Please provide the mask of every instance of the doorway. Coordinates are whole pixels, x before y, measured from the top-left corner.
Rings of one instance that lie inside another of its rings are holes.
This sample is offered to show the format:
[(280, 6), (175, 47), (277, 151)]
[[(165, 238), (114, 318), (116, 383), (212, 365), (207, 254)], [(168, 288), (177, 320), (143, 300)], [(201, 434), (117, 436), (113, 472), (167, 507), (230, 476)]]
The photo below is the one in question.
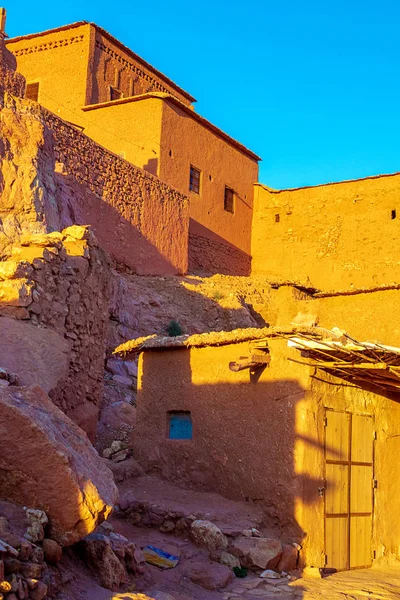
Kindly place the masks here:
[(325, 409), (325, 569), (343, 570), (369, 567), (372, 563), (372, 529), (374, 480), (373, 463), (374, 441), (374, 424), (373, 417)]

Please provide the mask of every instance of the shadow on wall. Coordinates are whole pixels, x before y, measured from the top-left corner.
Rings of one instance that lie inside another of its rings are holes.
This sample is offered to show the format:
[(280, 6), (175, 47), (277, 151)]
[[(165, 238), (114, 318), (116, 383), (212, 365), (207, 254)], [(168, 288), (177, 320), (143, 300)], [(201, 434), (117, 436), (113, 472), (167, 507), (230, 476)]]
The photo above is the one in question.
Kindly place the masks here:
[(251, 256), (247, 254), (226, 240), (191, 218), (190, 217), (189, 230), (189, 272), (194, 274), (203, 275), (221, 274), (243, 276), (249, 276), (251, 271)]
[[(303, 402), (308, 392), (299, 380), (284, 377), (285, 365), (278, 365), (282, 378), (276, 374), (271, 378), (266, 368), (258, 379), (249, 376), (249, 372), (231, 373), (228, 367), (230, 360), (238, 358), (245, 348), (243, 344), (222, 347), (166, 350), (146, 352), (142, 357), (141, 387), (137, 401), (138, 415), (136, 449), (139, 460), (148, 472), (162, 477), (185, 487), (215, 492), (234, 500), (243, 500), (261, 508), (265, 516), (264, 526), (270, 535), (278, 537), (285, 543), (297, 542), (302, 544), (306, 535), (313, 538), (315, 565), (323, 563), (324, 539), (323, 499), (319, 491), (324, 485), (324, 444), (323, 415), (308, 415)], [(171, 439), (170, 430), (171, 415), (189, 415), (192, 422), (192, 439)], [(303, 433), (304, 427), (300, 421), (305, 417), (309, 420), (309, 435)], [(315, 456), (312, 462), (307, 458), (307, 454)], [(307, 522), (307, 532), (302, 528)]]
[[(170, 214), (165, 215), (165, 225), (158, 233), (159, 223), (156, 217), (152, 220), (144, 214), (151, 208), (144, 206), (146, 200), (139, 204), (132, 202), (127, 198), (125, 204), (116, 208), (99, 195), (93, 193), (83, 184), (78, 183), (73, 177), (55, 171), (54, 175), (57, 188), (57, 196), (58, 210), (60, 217), (60, 230), (74, 224), (91, 226), (96, 237), (100, 244), (117, 262), (127, 266), (135, 273), (140, 274), (158, 275), (162, 274), (173, 275), (181, 272), (182, 265), (187, 264), (187, 247), (181, 247), (181, 242), (185, 240), (185, 223), (172, 223)], [(145, 231), (146, 223), (154, 223), (154, 231), (150, 232), (157, 238), (157, 247), (146, 238)], [(169, 231), (173, 225), (177, 234), (174, 244)], [(159, 217), (164, 217), (162, 212)]]
[(143, 167), (144, 170), (156, 176), (158, 175), (158, 159), (156, 158), (150, 158), (147, 163)]

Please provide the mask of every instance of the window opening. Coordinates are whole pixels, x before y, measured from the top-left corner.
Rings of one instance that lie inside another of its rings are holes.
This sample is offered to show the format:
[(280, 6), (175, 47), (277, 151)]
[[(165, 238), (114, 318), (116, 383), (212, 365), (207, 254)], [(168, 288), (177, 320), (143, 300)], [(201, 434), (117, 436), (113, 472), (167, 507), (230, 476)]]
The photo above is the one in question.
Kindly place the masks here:
[(192, 191), (198, 194), (200, 193), (200, 179), (201, 171), (193, 166), (191, 164), (190, 169), (190, 178), (189, 187), (190, 191)]
[(168, 414), (168, 435), (169, 439), (179, 439), (183, 440), (188, 439), (192, 439), (193, 435), (192, 428), (192, 422), (191, 415), (190, 411), (170, 411)]
[(396, 219), (396, 211), (395, 209), (391, 211), (391, 217), (392, 221), (394, 219)]
[(228, 212), (233, 214), (234, 212), (234, 192), (231, 188), (227, 187), (225, 187), (224, 200), (224, 210)]
[(34, 82), (36, 83), (28, 83), (26, 86), (26, 91), (25, 95), (26, 99), (33, 100), (37, 102), (38, 101), (39, 91), (39, 82)]
[(122, 98), (122, 92), (116, 88), (112, 86), (110, 86), (110, 101), (117, 100)]
[(279, 214), (275, 214), (275, 222), (278, 223), (280, 222), (280, 216)]

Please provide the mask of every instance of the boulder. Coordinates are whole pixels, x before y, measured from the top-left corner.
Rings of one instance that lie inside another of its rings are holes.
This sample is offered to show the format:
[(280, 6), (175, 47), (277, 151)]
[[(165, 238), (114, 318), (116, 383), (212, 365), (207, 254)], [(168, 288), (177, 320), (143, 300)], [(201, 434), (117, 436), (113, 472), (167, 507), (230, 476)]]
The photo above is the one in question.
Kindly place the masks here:
[(89, 441), (85, 433), (56, 407), (40, 386), (0, 388), (0, 485), (2, 498), (16, 503), (44, 510), (49, 518), (47, 536), (66, 546), (73, 544), (84, 537), (109, 515), (117, 498), (117, 492), (112, 475)]
[(69, 343), (57, 333), (51, 329), (37, 327), (27, 322), (20, 321), (7, 317), (0, 317), (0, 338), (2, 342), (0, 346), (0, 367), (18, 375), (20, 384), (24, 386), (34, 384), (40, 385), (47, 394), (56, 387), (58, 382), (67, 376), (69, 360)]
[(61, 560), (62, 556), (62, 549), (60, 545), (55, 541), (51, 539), (45, 538), (43, 541), (42, 546), (44, 554), (44, 559), (49, 563), (56, 564)]
[(239, 559), (235, 556), (225, 551), (222, 551), (220, 556), (219, 561), (222, 565), (226, 566), (231, 569), (242, 566), (240, 564), (240, 563)]
[(282, 555), (276, 569), (280, 572), (284, 571), (285, 572), (289, 572), (297, 569), (299, 552), (298, 552), (297, 548), (291, 545), (284, 544), (282, 547)]
[(116, 483), (121, 483), (127, 479), (138, 477), (142, 476), (144, 473), (143, 469), (137, 461), (133, 458), (129, 458), (124, 461), (116, 463), (110, 460), (106, 459), (104, 461), (105, 463), (112, 472)]
[(117, 591), (120, 587), (128, 581), (128, 575), (125, 567), (112, 548), (110, 539), (105, 535), (97, 533), (93, 533), (80, 542), (78, 546), (78, 551), (83, 558), (85, 563), (89, 565), (97, 575), (102, 586), (110, 590)]
[(197, 563), (191, 564), (187, 567), (185, 572), (186, 576), (190, 578), (192, 582), (206, 589), (210, 590), (223, 589), (233, 580), (233, 572), (226, 566), (216, 563), (207, 563), (199, 562)]
[(199, 546), (205, 547), (211, 552), (222, 550), (226, 550), (228, 546), (228, 539), (214, 523), (206, 520), (195, 520), (191, 526), (191, 536), (194, 542)]
[(234, 539), (229, 549), (230, 553), (238, 557), (243, 567), (255, 567), (263, 569), (276, 569), (282, 555), (282, 546), (280, 542), (274, 539), (253, 537), (239, 537)]

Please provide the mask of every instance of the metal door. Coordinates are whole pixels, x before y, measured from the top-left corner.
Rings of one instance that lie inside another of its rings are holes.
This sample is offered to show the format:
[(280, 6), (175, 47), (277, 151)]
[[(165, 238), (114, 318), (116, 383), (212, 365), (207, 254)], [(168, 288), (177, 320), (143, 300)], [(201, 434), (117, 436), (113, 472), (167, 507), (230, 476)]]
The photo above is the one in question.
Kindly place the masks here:
[(325, 568), (340, 570), (367, 567), (372, 565), (372, 550), (371, 546), (372, 534), (373, 492), (374, 485), (373, 472), (373, 451), (374, 431), (373, 420), (371, 416), (360, 415), (326, 409), (325, 415)]

